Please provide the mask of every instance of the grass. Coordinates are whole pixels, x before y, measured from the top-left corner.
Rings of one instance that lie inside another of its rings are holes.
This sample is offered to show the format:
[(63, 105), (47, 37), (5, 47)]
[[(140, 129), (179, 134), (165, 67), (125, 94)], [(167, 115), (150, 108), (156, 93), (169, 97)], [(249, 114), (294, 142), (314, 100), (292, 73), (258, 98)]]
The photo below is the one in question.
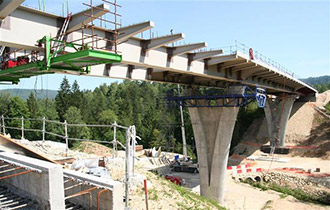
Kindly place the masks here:
[(314, 195), (311, 195), (302, 190), (298, 189), (293, 189), (286, 186), (280, 186), (276, 184), (272, 183), (268, 184), (263, 184), (259, 182), (247, 181), (242, 181), (242, 182), (250, 184), (251, 186), (259, 188), (264, 191), (267, 190), (273, 190), (281, 193), (283, 194), (279, 196), (283, 199), (289, 195), (290, 195), (301, 201), (309, 202), (319, 204), (325, 205), (323, 204), (329, 205), (329, 204), (325, 202), (322, 198)]
[(159, 201), (157, 200), (159, 199), (158, 194), (159, 192), (157, 190), (153, 189), (152, 189), (148, 191), (148, 198), (151, 200)]
[(271, 208), (272, 206), (270, 205), (274, 202), (272, 200), (268, 200), (261, 210), (265, 210)]
[(181, 186), (179, 186), (173, 183), (169, 182), (168, 182), (171, 189), (175, 190), (183, 197), (188, 200), (189, 200), (194, 203), (194, 207), (190, 207), (184, 208), (182, 207), (186, 206), (185, 204), (181, 204), (181, 207), (184, 209), (194, 210), (198, 210), (200, 205), (200, 204), (205, 203), (203, 204), (208, 204), (210, 207), (210, 208), (207, 209), (211, 209), (212, 206), (219, 210), (226, 210), (226, 208), (220, 206), (217, 201), (210, 199), (204, 197), (191, 192), (185, 188)]

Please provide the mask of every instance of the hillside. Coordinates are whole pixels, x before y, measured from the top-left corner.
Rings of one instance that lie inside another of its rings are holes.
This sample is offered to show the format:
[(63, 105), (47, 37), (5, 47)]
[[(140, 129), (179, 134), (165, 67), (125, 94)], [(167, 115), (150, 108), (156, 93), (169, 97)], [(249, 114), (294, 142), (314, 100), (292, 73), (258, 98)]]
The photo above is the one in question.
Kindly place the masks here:
[(36, 98), (40, 99), (51, 98), (49, 99), (54, 99), (58, 92), (59, 91), (53, 90), (43, 90), (25, 89), (3, 89), (5, 90), (0, 90), (0, 93), (8, 93), (12, 96), (17, 96), (25, 100), (28, 98), (31, 92), (35, 93)]
[(330, 83), (330, 76), (326, 75), (325, 76), (315, 77), (311, 77), (304, 79), (300, 79), (303, 81), (309, 84), (313, 85), (328, 84)]

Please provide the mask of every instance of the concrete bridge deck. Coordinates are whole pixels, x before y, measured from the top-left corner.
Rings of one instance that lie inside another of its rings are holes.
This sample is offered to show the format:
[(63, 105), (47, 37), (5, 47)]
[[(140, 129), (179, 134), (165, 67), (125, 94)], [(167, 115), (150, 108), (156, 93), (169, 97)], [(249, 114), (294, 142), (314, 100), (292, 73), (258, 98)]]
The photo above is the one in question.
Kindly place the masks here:
[[(224, 54), (222, 50), (198, 51), (208, 45), (204, 42), (200, 43), (176, 46), (172, 44), (184, 38), (184, 34), (180, 33), (165, 36), (146, 39), (137, 38), (135, 35), (154, 27), (154, 23), (150, 21), (146, 22), (119, 28), (118, 45), (118, 50), (123, 58), (120, 64), (93, 66), (89, 75), (94, 76), (124, 79), (137, 80), (153, 81), (212, 87), (224, 87), (230, 84), (241, 84), (266, 88), (269, 93), (277, 93), (281, 92), (294, 93), (300, 95), (312, 95), (317, 92), (314, 88), (294, 77), (294, 75), (287, 73), (257, 58), (251, 59), (251, 57), (238, 49), (233, 48), (228, 54)], [(21, 1), (14, 1), (10, 3), (12, 12), (8, 13), (8, 7), (5, 0), (0, 6), (0, 15), (3, 19), (0, 25), (0, 45), (19, 49), (34, 50), (42, 51), (42, 49), (36, 46), (36, 41), (49, 34), (54, 37), (61, 28), (65, 18), (56, 15), (43, 12), (19, 5)], [(68, 35), (68, 42), (81, 38), (81, 32), (74, 31), (90, 20), (80, 13), (73, 15), (68, 30), (73, 32)], [(105, 28), (95, 27), (95, 33), (99, 38), (112, 37), (112, 31)], [(81, 72), (65, 71), (51, 68), (48, 72), (82, 75)], [(109, 42), (100, 39), (99, 46), (108, 46)], [(108, 8), (105, 4), (98, 6), (105, 10)], [(91, 34), (90, 30), (86, 28), (85, 34)], [(26, 32), (33, 28), (34, 30), (30, 33)], [(97, 16), (104, 15), (101, 11)]]

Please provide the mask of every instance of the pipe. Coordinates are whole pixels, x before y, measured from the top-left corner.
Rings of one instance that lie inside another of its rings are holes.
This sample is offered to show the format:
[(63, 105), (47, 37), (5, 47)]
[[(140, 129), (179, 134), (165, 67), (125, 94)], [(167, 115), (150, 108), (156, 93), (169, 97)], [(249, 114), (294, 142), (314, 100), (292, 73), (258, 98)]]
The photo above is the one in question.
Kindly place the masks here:
[(108, 189), (102, 189), (104, 190), (100, 190), (97, 194), (97, 210), (101, 209), (100, 208), (100, 195), (104, 192), (108, 191)]

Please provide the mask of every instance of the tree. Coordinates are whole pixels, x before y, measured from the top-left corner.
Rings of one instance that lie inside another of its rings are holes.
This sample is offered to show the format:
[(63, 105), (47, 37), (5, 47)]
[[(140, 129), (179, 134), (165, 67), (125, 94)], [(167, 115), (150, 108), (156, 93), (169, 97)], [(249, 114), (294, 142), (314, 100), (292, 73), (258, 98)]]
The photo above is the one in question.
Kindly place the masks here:
[(76, 80), (75, 80), (73, 84), (72, 83), (71, 94), (71, 106), (74, 106), (78, 108), (81, 108), (83, 101), (83, 94), (81, 90), (80, 92), (79, 86)]
[[(71, 138), (85, 139), (89, 139), (91, 137), (89, 128), (85, 126), (74, 127), (68, 126), (68, 136)], [(64, 115), (64, 119), (70, 124), (85, 124), (82, 119), (81, 114), (79, 109), (73, 106), (71, 106)]]
[(27, 105), (30, 113), (30, 117), (32, 118), (36, 118), (37, 117), (37, 113), (38, 109), (37, 101), (33, 93), (31, 92), (27, 100)]
[(58, 93), (55, 98), (56, 104), (56, 109), (58, 113), (60, 120), (63, 121), (64, 119), (64, 115), (71, 105), (71, 91), (69, 82), (67, 78), (65, 76), (60, 86), (60, 91), (59, 89)]
[(0, 93), (0, 115), (6, 115), (8, 112), (8, 110), (10, 102), (10, 94), (8, 93)]
[[(29, 116), (29, 111), (27, 105), (24, 100), (16, 96), (10, 99), (10, 102), (7, 116), (10, 118), (16, 118), (14, 119), (10, 119), (6, 122), (7, 126), (19, 128), (21, 127), (21, 120), (18, 118), (25, 117), (23, 118), (28, 118)], [(21, 132), (18, 130), (12, 130), (14, 129), (10, 130), (10, 133), (13, 138), (20, 138), (21, 136)], [(24, 127), (27, 128), (29, 128), (30, 124), (29, 120), (24, 122)]]

